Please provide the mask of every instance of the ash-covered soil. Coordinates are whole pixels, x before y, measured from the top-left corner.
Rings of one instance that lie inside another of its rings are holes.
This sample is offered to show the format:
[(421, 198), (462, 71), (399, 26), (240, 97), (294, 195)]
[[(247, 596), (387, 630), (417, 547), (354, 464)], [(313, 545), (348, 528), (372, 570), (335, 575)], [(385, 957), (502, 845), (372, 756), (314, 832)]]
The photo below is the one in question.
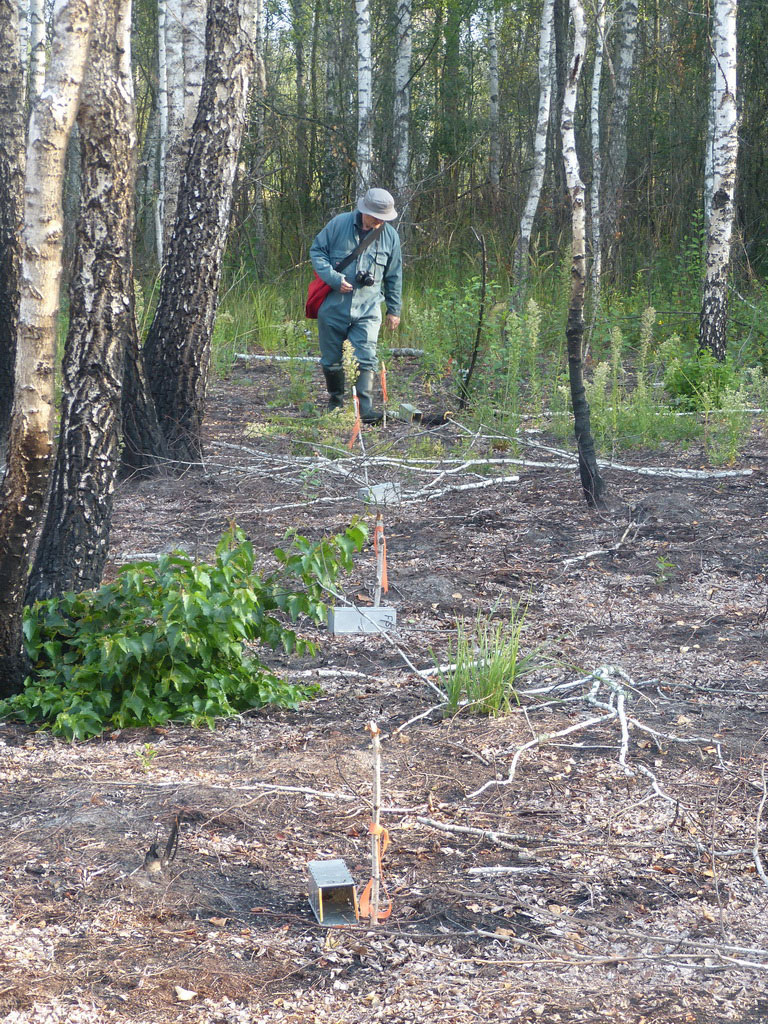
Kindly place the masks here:
[[(265, 566), (288, 527), (313, 537), (342, 529), (355, 514), (374, 521), (357, 490), (383, 481), (400, 485), (402, 502), (384, 509), (390, 589), (399, 624), (390, 635), (338, 635), (307, 625), (301, 631), (318, 642), (318, 657), (296, 661), (268, 655), (287, 675), (318, 680), (324, 693), (295, 712), (263, 710), (205, 731), (178, 726), (116, 733), (73, 746), (13, 724), (0, 725), (0, 1020), (10, 1022), (366, 1022), (477, 1021), (655, 1024), (761, 1022), (768, 1018), (768, 850), (765, 767), (768, 718), (765, 665), (768, 546), (765, 440), (755, 432), (742, 459), (721, 476), (692, 448), (623, 454), (624, 468), (606, 468), (607, 508), (587, 510), (573, 465), (547, 433), (524, 433), (518, 447), (453, 421), (431, 428), (400, 422), (364, 430), (365, 455), (338, 455), (305, 435), (302, 411), (288, 404), (289, 371), (261, 363), (212, 388), (205, 466), (179, 477), (121, 483), (117, 499), (110, 568), (180, 546), (205, 558), (233, 518), (250, 535)], [(523, 649), (539, 649), (540, 666), (522, 681), (510, 714), (494, 719), (443, 712), (434, 662), (448, 658), (459, 618), (472, 627), (477, 612), (503, 620), (512, 605), (525, 610)], [(369, 831), (372, 764), (369, 721), (383, 731), (383, 822), (391, 836), (382, 871), (393, 913), (384, 922), (329, 930), (317, 924), (307, 899), (307, 861), (343, 857), (360, 889), (371, 876)], [(370, 604), (375, 562), (369, 547), (344, 589), (355, 604)], [(153, 841), (162, 848), (176, 817), (180, 822), (178, 855), (162, 872), (147, 872), (142, 863)], [(248, 436), (247, 425), (279, 407), (290, 425), (277, 436)]]

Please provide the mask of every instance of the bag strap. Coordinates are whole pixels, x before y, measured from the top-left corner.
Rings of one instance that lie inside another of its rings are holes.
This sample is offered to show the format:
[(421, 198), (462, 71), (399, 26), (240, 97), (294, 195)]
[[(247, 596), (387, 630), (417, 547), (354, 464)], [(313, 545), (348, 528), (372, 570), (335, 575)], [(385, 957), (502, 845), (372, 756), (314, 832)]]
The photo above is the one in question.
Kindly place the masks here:
[(371, 244), (380, 236), (385, 226), (384, 222), (376, 228), (369, 231), (353, 251), (335, 265), (334, 269), (339, 272), (343, 270), (354, 260)]

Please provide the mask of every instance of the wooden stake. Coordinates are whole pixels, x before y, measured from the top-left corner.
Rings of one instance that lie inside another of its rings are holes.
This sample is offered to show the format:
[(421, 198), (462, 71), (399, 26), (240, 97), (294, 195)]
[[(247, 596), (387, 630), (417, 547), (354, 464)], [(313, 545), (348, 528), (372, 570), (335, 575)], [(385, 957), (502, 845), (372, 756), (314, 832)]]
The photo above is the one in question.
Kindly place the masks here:
[(374, 926), (378, 924), (379, 918), (380, 887), (381, 879), (381, 836), (379, 831), (381, 803), (381, 757), (380, 734), (376, 721), (371, 721), (368, 727), (372, 736), (373, 758), (373, 795), (372, 820), (374, 828), (371, 835), (372, 883), (370, 905), (370, 916), (371, 922)]

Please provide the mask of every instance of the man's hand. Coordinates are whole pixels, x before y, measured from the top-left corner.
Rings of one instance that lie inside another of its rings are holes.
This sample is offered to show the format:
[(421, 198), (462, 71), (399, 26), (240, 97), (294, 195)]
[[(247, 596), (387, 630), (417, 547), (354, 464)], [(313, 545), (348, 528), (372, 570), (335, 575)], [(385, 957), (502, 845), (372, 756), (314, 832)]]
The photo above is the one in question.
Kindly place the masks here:
[(349, 293), (353, 291), (353, 285), (344, 277), (341, 284), (340, 289), (340, 293)]
[(400, 321), (400, 317), (391, 314), (387, 314), (386, 319), (387, 326), (390, 331), (394, 331), (399, 325)]

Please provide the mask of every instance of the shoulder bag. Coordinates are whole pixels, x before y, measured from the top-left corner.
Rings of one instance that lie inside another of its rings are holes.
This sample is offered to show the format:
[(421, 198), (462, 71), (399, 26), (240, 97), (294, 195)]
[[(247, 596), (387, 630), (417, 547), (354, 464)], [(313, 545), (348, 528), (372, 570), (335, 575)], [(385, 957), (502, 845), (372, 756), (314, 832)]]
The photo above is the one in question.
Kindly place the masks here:
[[(305, 316), (309, 319), (317, 319), (319, 309), (325, 299), (332, 289), (330, 285), (326, 284), (313, 270), (313, 277), (309, 284), (305, 305)], [(383, 223), (377, 228), (369, 231), (354, 250), (335, 265), (334, 269), (339, 272), (343, 271), (352, 261), (357, 259), (364, 249), (379, 237), (385, 225)]]

